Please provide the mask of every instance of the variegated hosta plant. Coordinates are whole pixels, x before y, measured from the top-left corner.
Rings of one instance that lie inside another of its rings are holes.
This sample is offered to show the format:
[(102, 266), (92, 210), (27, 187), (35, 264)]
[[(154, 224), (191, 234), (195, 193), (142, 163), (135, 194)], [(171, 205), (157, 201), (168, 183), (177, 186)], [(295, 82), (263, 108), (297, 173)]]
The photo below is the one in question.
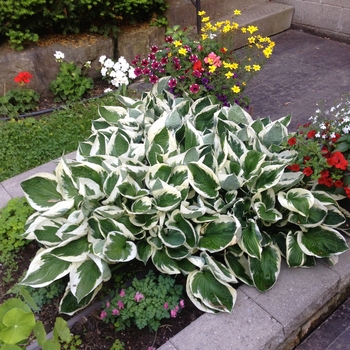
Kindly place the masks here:
[(187, 274), (186, 290), (190, 298), (199, 309), (209, 312), (232, 311), (236, 298), (236, 291), (232, 285), (240, 281), (263, 291), (273, 287), (280, 270), (281, 256), (285, 256), (288, 266), (312, 266), (317, 258), (332, 258), (347, 249), (346, 241), (337, 229), (345, 220), (335, 201), (327, 193), (296, 188), (303, 174), (284, 171), (296, 155), (281, 146), (288, 136), (287, 126), (290, 120), (289, 116), (273, 122), (268, 119), (254, 120), (239, 106), (221, 107), (216, 99), (210, 96), (194, 101), (188, 98), (175, 98), (164, 90), (167, 82), (165, 77), (139, 100), (119, 97), (125, 107), (104, 107), (99, 110), (100, 117), (92, 125), (92, 135), (79, 146), (76, 160), (62, 159), (53, 174), (40, 173), (23, 182), (22, 187), (28, 201), (37, 212), (28, 219), (25, 236), (38, 241), (42, 245), (21, 284), (37, 287), (45, 286), (68, 274), (69, 282), (60, 304), (60, 312), (71, 314), (85, 306), (92, 300), (103, 283), (111, 277), (110, 265), (138, 259), (145, 263), (151, 260), (159, 271), (166, 274)]

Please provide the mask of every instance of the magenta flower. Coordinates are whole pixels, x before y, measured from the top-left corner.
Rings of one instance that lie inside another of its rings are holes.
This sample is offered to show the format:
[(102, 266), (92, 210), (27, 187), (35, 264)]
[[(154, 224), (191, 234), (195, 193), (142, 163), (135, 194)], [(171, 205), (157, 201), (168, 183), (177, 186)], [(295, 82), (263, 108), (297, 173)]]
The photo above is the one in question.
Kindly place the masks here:
[(156, 61), (154, 61), (151, 66), (153, 69), (158, 69), (160, 65), (160, 63)]
[(180, 70), (181, 69), (181, 65), (176, 63), (173, 65), (173, 68), (176, 70)]
[(124, 297), (125, 295), (125, 290), (123, 289), (121, 289), (120, 294), (119, 292), (120, 297)]
[(141, 65), (145, 67), (148, 66), (149, 62), (147, 59), (143, 59), (141, 62)]
[(139, 76), (143, 74), (143, 72), (142, 68), (138, 67), (134, 70), (134, 74), (137, 76)]
[(197, 55), (192, 54), (190, 57), (190, 62), (194, 63), (198, 61), (199, 60)]
[(180, 300), (179, 304), (180, 306), (180, 308), (184, 308), (185, 307), (185, 303), (184, 300)]
[(153, 60), (157, 59), (156, 58), (155, 54), (152, 53), (148, 55), (149, 60), (153, 61)]
[(158, 52), (158, 50), (159, 50), (157, 46), (153, 45), (152, 47), (151, 45), (151, 52), (154, 53)]
[(176, 309), (172, 309), (170, 312), (171, 319), (172, 318), (176, 318), (177, 314), (177, 310)]
[(177, 80), (175, 78), (171, 78), (168, 82), (168, 86), (171, 88), (172, 88), (176, 87), (177, 83)]
[(152, 84), (156, 84), (158, 82), (159, 78), (155, 75), (151, 75), (149, 79)]
[(143, 69), (142, 72), (145, 76), (146, 75), (150, 74), (151, 70), (147, 67)]
[(100, 316), (101, 321), (102, 320), (107, 316), (107, 312), (104, 310), (102, 312), (101, 310)]
[(169, 306), (168, 302), (165, 302), (164, 304), (164, 308), (166, 311), (169, 307)]
[(190, 92), (192, 93), (196, 93), (198, 92), (200, 88), (198, 84), (192, 84), (190, 87)]
[(148, 347), (147, 350), (156, 350), (156, 348), (154, 347)]
[(118, 299), (118, 304), (117, 302), (119, 309), (124, 309), (124, 305), (123, 301), (119, 300)]
[(137, 303), (138, 302), (142, 299), (144, 299), (144, 295), (138, 291), (135, 295), (134, 299)]
[(120, 313), (121, 312), (117, 309), (113, 309), (112, 311), (112, 315), (119, 315)]
[(173, 42), (173, 38), (171, 36), (167, 36), (165, 39), (166, 42), (168, 43), (172, 43)]
[(167, 64), (169, 60), (168, 61), (168, 57), (163, 57), (160, 62), (161, 62), (162, 65), (166, 65)]
[(106, 304), (106, 308), (109, 308), (110, 307), (110, 303), (109, 300)]

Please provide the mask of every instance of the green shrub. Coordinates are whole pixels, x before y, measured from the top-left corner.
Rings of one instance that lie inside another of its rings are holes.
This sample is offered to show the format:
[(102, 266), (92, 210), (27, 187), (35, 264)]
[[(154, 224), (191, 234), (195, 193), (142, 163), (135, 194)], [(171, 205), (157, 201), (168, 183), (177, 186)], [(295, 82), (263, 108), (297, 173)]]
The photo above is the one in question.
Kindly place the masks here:
[(18, 49), (23, 49), (23, 45), (27, 41), (37, 41), (40, 34), (55, 33), (62, 34), (77, 33), (87, 31), (91, 31), (106, 35), (111, 34), (115, 36), (119, 29), (120, 22), (142, 22), (149, 21), (154, 14), (161, 16), (166, 8), (165, 0), (78, 0), (74, 1), (68, 0), (8, 0), (0, 2), (0, 39), (3, 41), (7, 38), (12, 47)]

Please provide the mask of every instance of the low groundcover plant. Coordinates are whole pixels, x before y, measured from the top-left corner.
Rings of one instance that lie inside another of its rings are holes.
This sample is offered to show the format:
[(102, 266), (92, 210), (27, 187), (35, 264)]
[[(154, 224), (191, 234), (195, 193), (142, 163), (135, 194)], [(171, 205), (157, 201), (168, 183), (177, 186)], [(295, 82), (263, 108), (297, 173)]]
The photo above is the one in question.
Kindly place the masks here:
[(170, 317), (175, 318), (180, 310), (185, 307), (184, 300), (180, 299), (182, 294), (182, 285), (176, 285), (175, 280), (169, 276), (165, 276), (159, 275), (157, 278), (151, 270), (145, 278), (140, 280), (134, 279), (130, 287), (121, 289), (119, 293), (110, 300), (106, 302), (104, 309), (101, 311), (100, 318), (107, 322), (113, 323), (117, 331), (122, 330), (134, 324), (140, 329), (147, 327), (155, 331), (159, 328), (161, 320)]
[[(140, 54), (131, 62), (135, 69), (135, 75), (141, 77), (154, 84), (158, 81), (160, 77), (172, 76), (168, 83), (171, 92), (178, 96), (189, 94), (192, 99), (197, 99), (208, 94), (215, 95), (223, 106), (227, 106), (232, 103), (237, 103), (244, 107), (249, 108), (249, 99), (244, 94), (245, 87), (252, 76), (260, 70), (265, 60), (270, 57), (273, 51), (274, 43), (270, 38), (259, 35), (257, 26), (240, 27), (235, 21), (222, 21), (212, 24), (209, 17), (205, 16), (205, 12), (201, 10), (200, 14), (202, 21), (202, 33), (199, 38), (195, 37), (191, 28), (181, 30), (178, 25), (167, 31), (163, 47), (151, 46), (150, 52), (146, 58), (141, 58)], [(233, 50), (235, 36), (239, 33), (247, 35), (247, 46), (238, 52)], [(234, 10), (234, 16), (240, 15), (240, 10)]]
[(98, 119), (92, 122), (92, 135), (78, 146), (76, 161), (62, 158), (53, 174), (39, 173), (22, 182), (22, 188), (29, 203), (36, 211), (27, 221), (24, 236), (31, 240), (37, 240), (42, 247), (37, 253), (21, 283), (37, 288), (43, 287), (64, 276), (70, 277), (60, 305), (60, 312), (71, 314), (89, 304), (105, 282), (111, 278), (111, 265), (129, 262), (136, 259), (145, 263), (151, 262), (159, 272), (170, 275), (183, 274), (187, 276), (185, 291), (194, 305), (205, 312), (232, 312), (238, 293), (232, 285), (239, 281), (262, 291), (269, 290), (277, 281), (283, 256), (290, 267), (314, 266), (317, 258), (325, 258), (332, 262), (340, 254), (349, 248), (341, 232), (345, 219), (335, 199), (326, 192), (300, 187), (303, 173), (285, 170), (296, 158), (296, 152), (283, 147), (288, 138), (289, 116), (273, 121), (267, 118), (254, 121), (246, 111), (237, 105), (223, 107), (215, 96), (207, 96), (194, 101), (188, 97), (176, 98), (166, 90), (170, 78), (163, 78), (139, 100), (118, 96), (125, 107), (100, 107)]
[(349, 169), (350, 153), (350, 102), (345, 96), (340, 103), (328, 110), (317, 109), (315, 116), (310, 117), (310, 122), (299, 126), (296, 133), (292, 134), (288, 141), (288, 147), (297, 151), (298, 156), (293, 163), (288, 167), (292, 171), (302, 171), (305, 176), (304, 182), (309, 186), (324, 190), (338, 196), (338, 198), (345, 197), (350, 198), (350, 173)]

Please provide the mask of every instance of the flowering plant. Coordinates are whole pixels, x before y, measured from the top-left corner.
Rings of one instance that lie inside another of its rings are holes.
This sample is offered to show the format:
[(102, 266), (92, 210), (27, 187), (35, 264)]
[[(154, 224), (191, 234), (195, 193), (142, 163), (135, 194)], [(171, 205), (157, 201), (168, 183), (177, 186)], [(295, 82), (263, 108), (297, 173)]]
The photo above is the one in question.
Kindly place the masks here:
[(29, 72), (23, 71), (18, 73), (14, 80), (18, 84), (20, 88), (18, 89), (12, 89), (6, 92), (5, 95), (0, 97), (0, 115), (11, 117), (15, 117), (19, 114), (34, 110), (37, 107), (40, 95), (32, 89), (27, 89), (23, 87), (30, 83), (33, 76)]
[[(201, 37), (194, 38), (190, 27), (181, 31), (178, 25), (167, 31), (163, 47), (151, 46), (149, 56), (143, 59), (138, 55), (131, 63), (135, 70), (135, 76), (142, 77), (155, 85), (160, 77), (172, 76), (168, 83), (170, 91), (178, 97), (188, 93), (192, 99), (197, 99), (208, 94), (216, 95), (222, 104), (226, 107), (234, 102), (244, 107), (249, 107), (249, 98), (243, 94), (248, 81), (261, 67), (266, 58), (271, 56), (274, 44), (269, 38), (255, 34), (258, 30), (257, 26), (240, 27), (237, 22), (223, 21), (212, 24), (209, 17), (205, 17), (205, 11), (198, 12), (202, 19), (203, 26)], [(234, 36), (240, 32), (248, 34), (248, 44), (244, 49), (244, 54), (233, 50)], [(234, 15), (240, 15), (240, 10), (235, 10)]]
[(151, 270), (144, 279), (140, 280), (134, 279), (130, 287), (123, 289), (115, 296), (110, 300), (106, 302), (105, 306), (100, 314), (100, 318), (107, 322), (112, 322), (118, 331), (135, 324), (140, 330), (148, 326), (155, 331), (159, 328), (160, 322), (162, 319), (171, 317), (175, 318), (177, 314), (185, 305), (184, 300), (180, 299), (182, 292), (182, 285), (176, 285), (174, 277), (159, 275), (157, 278)]
[(288, 139), (288, 147), (296, 150), (298, 155), (293, 165), (288, 166), (290, 170), (295, 172), (302, 171), (305, 176), (305, 182), (312, 186), (338, 195), (350, 197), (350, 174), (349, 170), (350, 152), (350, 100), (345, 100), (328, 110), (317, 109), (315, 116), (310, 117), (310, 122), (306, 124), (298, 126), (297, 132)]
[[(102, 77), (107, 79), (109, 83), (117, 88), (121, 87), (123, 95), (125, 95), (126, 86), (129, 84), (129, 80), (132, 80), (136, 78), (136, 75), (134, 74), (134, 70), (123, 56), (119, 57), (119, 59), (115, 62), (111, 59), (104, 55), (99, 58), (99, 62), (101, 63), (101, 73)], [(109, 92), (113, 90), (108, 89), (104, 92)]]
[(63, 52), (57, 50), (54, 55), (56, 62), (60, 62), (60, 70), (55, 80), (50, 83), (50, 89), (56, 97), (55, 102), (66, 101), (77, 101), (81, 99), (83, 95), (92, 89), (94, 85), (92, 78), (86, 77), (87, 69), (91, 67), (91, 62), (87, 61), (84, 65), (84, 71), (79, 67), (78, 67), (72, 62), (65, 62), (64, 59), (65, 56)]

